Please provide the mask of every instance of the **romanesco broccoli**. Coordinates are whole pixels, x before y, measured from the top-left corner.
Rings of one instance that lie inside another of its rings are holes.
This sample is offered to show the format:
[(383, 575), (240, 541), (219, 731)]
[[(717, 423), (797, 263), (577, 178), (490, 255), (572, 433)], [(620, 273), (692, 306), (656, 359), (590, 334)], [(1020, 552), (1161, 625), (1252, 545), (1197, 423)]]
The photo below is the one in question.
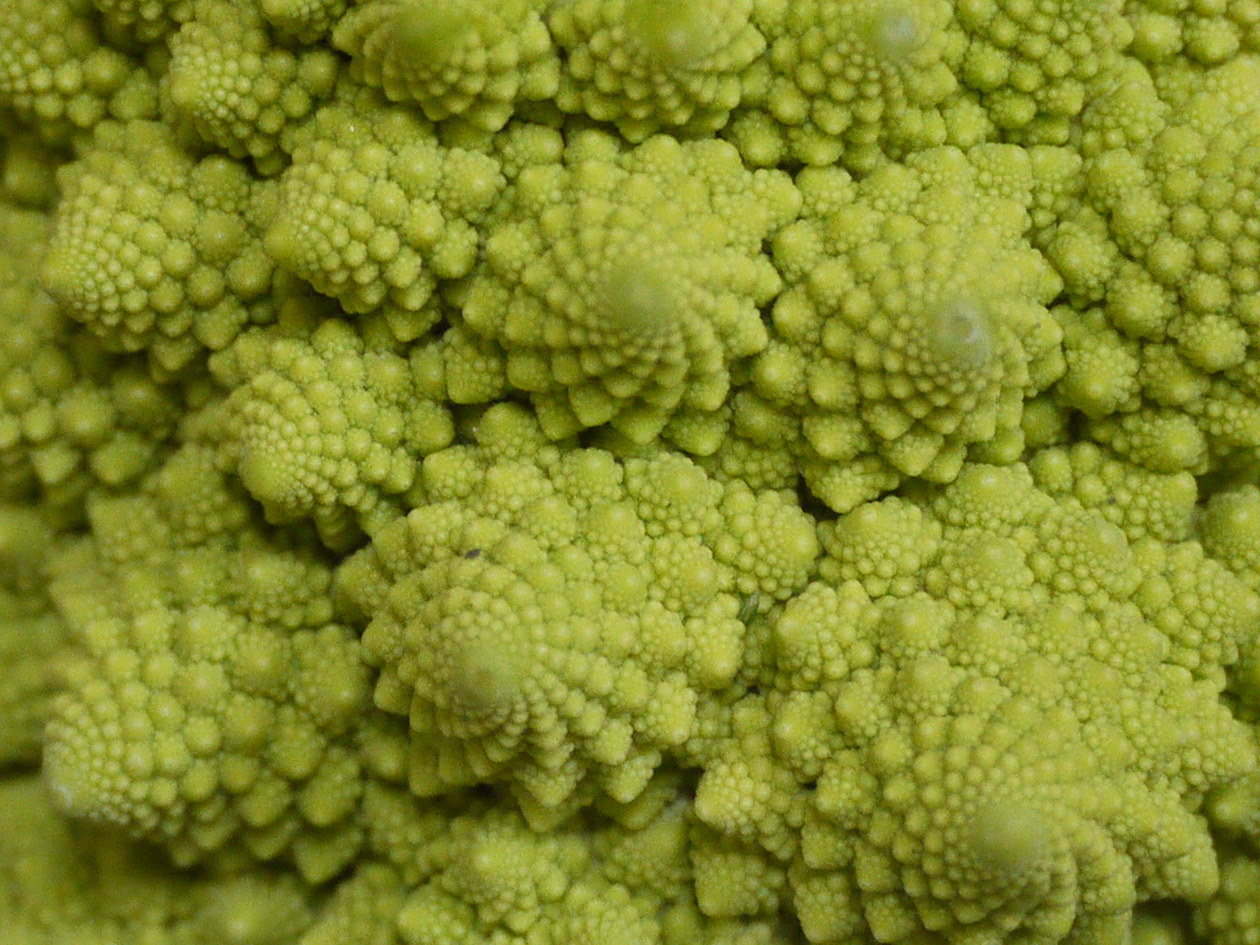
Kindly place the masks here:
[(38, 945), (1259, 945), (1260, 889), (1260, 0), (0, 0), (0, 941)]

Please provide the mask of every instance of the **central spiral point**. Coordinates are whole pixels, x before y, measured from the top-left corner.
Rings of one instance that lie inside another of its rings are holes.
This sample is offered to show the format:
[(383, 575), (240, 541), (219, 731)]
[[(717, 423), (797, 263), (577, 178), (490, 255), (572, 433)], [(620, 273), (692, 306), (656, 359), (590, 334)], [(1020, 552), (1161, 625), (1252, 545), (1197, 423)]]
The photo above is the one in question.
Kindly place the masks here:
[(966, 299), (958, 299), (946, 303), (927, 313), (925, 320), (925, 343), (937, 360), (947, 362), (962, 370), (978, 371), (984, 368), (993, 356), (994, 338), (988, 315), (982, 306)]
[(679, 292), (674, 279), (657, 267), (642, 260), (630, 259), (613, 264), (603, 280), (600, 311), (603, 323), (618, 334), (643, 335), (656, 334), (676, 319), (680, 308)]
[(414, 1), (399, 6), (390, 23), (389, 43), (395, 55), (416, 62), (438, 62), (446, 60), (476, 26), (476, 19), (466, 4), (449, 2), (449, 0), (428, 0), (422, 3)]
[(712, 55), (720, 44), (722, 35), (706, 4), (695, 2), (673, 2), (669, 0), (629, 0), (626, 9), (626, 24), (651, 57), (659, 63), (677, 68), (686, 68)]

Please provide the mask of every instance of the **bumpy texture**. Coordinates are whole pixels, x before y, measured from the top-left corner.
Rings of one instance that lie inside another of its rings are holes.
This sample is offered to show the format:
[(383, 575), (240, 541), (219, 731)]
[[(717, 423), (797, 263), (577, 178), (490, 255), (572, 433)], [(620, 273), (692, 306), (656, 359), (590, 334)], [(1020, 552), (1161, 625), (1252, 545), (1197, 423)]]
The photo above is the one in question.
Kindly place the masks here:
[(1260, 932), (1260, 862), (1252, 856), (1234, 851), (1224, 859), (1221, 869), (1221, 882), (1216, 894), (1196, 909), (1194, 917), (1194, 931), (1217, 945), (1241, 945), (1254, 939)]
[(325, 39), (350, 4), (347, 0), (258, 0), (258, 5), (264, 19), (281, 37), (304, 44), (317, 44)]
[(36, 124), (44, 138), (60, 142), (87, 132), (113, 111), (115, 117), (151, 117), (155, 103), (150, 75), (127, 56), (103, 44), (86, 0), (9, 0), (0, 11), (0, 108), (11, 109), (23, 120)]
[[(813, 492), (834, 509), (845, 511), (914, 475), (945, 483), (955, 477), (973, 444), (1010, 460), (1020, 455), (1022, 401), (1049, 386), (1062, 370), (1059, 329), (1045, 307), (1061, 286), (1047, 263), (1020, 241), (1029, 223), (1019, 190), (1030, 172), (1019, 149), (987, 146), (965, 154), (954, 149), (931, 150), (855, 183), (837, 169), (800, 174), (797, 182), (807, 200), (803, 220), (783, 231), (774, 243), (776, 263), (794, 284), (775, 301), (770, 342), (751, 367), (751, 391), (789, 424), (799, 425), (802, 468)], [(756, 401), (736, 405), (738, 414), (757, 410)]]
[(484, 0), (372, 0), (353, 9), (338, 25), (331, 38), (336, 47), (353, 56), (351, 75), (371, 86), (382, 89), (391, 102), (416, 102), (431, 121), (457, 116), (486, 131), (499, 131), (512, 115), (517, 100), (534, 101), (551, 98), (558, 86), (559, 64), (536, 0), (513, 0), (507, 3)]
[(1260, 49), (1260, 7), (1252, 0), (1229, 0), (1225, 2), (1206, 3), (1187, 0), (1125, 0), (1125, 15), (1132, 25), (1134, 36), (1129, 52), (1147, 62), (1162, 63), (1182, 54), (1204, 65), (1215, 65), (1232, 58), (1242, 51), (1253, 53)]
[[(498, 808), (473, 806), (469, 812), (449, 818), (429, 818), (422, 828), (429, 836), (424, 856), (412, 857), (409, 850), (395, 848), (389, 835), (377, 837), (384, 853), (396, 862), (411, 891), (397, 913), (398, 931), (404, 945), (439, 945), (450, 940), (524, 942), (535, 939), (565, 945), (604, 940), (627, 944), (657, 941), (657, 912), (663, 903), (681, 895), (690, 866), (686, 859), (684, 808), (679, 804), (641, 831), (643, 839), (614, 823), (587, 826), (577, 821), (566, 828), (541, 835), (530, 830), (521, 815)], [(624, 871), (654, 878), (657, 888), (639, 888), (639, 882), (619, 883)], [(400, 800), (385, 794), (376, 802), (396, 807)]]
[(0, 312), (6, 328), (0, 340), (0, 496), (13, 501), (37, 494), (62, 517), (74, 517), (87, 490), (102, 485), (117, 487), (135, 480), (159, 462), (164, 442), (172, 433), (184, 407), (179, 392), (153, 382), (138, 358), (108, 354), (97, 340), (72, 322), (40, 285), (37, 276), (50, 236), (50, 221), (44, 214), (0, 207)]
[(1132, 27), (1123, 15), (1124, 0), (1050, 0), (1036, 4), (1015, 0), (971, 0), (957, 4), (957, 20), (968, 40), (961, 66), (961, 80), (977, 93), (993, 123), (1017, 139), (1033, 143), (1065, 143), (1070, 135), (1070, 123), (1091, 99), (1107, 90), (1124, 63), (1120, 52), (1132, 39)]
[(810, 165), (827, 165), (842, 159), (847, 166), (868, 170), (885, 158), (945, 143), (947, 100), (957, 91), (958, 37), (950, 32), (954, 14), (947, 0), (806, 0), (800, 3), (756, 3), (753, 21), (768, 40), (768, 53), (760, 67), (767, 74), (745, 96), (748, 112), (737, 119), (730, 133), (747, 161), (756, 165), (777, 164), (789, 156)]
[(637, 142), (662, 127), (693, 135), (711, 132), (723, 126), (743, 96), (744, 74), (766, 47), (766, 41), (752, 21), (755, 0), (704, 0), (688, 3), (670, 3), (663, 0), (578, 0), (570, 4), (556, 4), (547, 21), (554, 39), (566, 55), (555, 102), (564, 111), (584, 113), (597, 120), (612, 122), (626, 139)]
[(318, 102), (331, 94), (337, 71), (336, 57), (328, 49), (290, 50), (274, 43), (260, 14), (251, 6), (216, 0), (196, 0), (193, 17), (168, 40), (171, 59), (161, 87), (164, 107), (174, 125), (187, 128), (204, 142), (237, 158), (250, 158), (260, 173), (277, 173), (286, 163), (282, 147), (287, 134), (313, 111)]
[(422, 476), (424, 500), (409, 515), (375, 535), (371, 548), (348, 561), (339, 574), (339, 586), (371, 619), (362, 639), (370, 660), (382, 667), (375, 694), (376, 705), (411, 719), (409, 784), (422, 796), (481, 781), (506, 781), (539, 819), (553, 816), (589, 781), (623, 803), (639, 795), (667, 752), (696, 734), (698, 703), (731, 684), (742, 656), (741, 595), (788, 596), (808, 578), (817, 550), (812, 520), (771, 493), (757, 499), (744, 489), (721, 487), (683, 457), (670, 454), (619, 463), (605, 450), (563, 450), (547, 444), (533, 420), (519, 409), (499, 405), (476, 421), (476, 446), (453, 447), (425, 458)]
[(53, 565), (52, 595), (83, 647), (68, 690), (59, 698), (46, 734), (45, 780), (61, 809), (166, 843), (176, 860), (191, 864), (235, 840), (264, 860), (288, 850), (304, 875), (315, 881), (333, 876), (357, 851), (360, 833), (353, 819), (361, 789), (362, 764), (352, 742), (364, 725), (370, 678), (355, 635), (333, 622), (326, 590), (332, 574), (311, 552), (270, 545), (251, 522), (252, 510), (238, 490), (214, 469), (208, 449), (185, 447), (146, 483), (143, 495), (95, 502), (89, 510), (94, 536)]
[[(1197, 506), (1198, 492), (1195, 481), (1188, 473), (1157, 473), (1129, 464), (1091, 443), (1078, 443), (1069, 448), (1060, 447), (1041, 450), (1031, 457), (1029, 467), (1039, 488), (1054, 496), (1071, 496), (1087, 508), (1098, 511), (1109, 522), (1121, 528), (1131, 542), (1145, 536), (1165, 541), (1184, 541), (1198, 535), (1211, 555), (1230, 565), (1210, 544), (1206, 527), (1196, 530), (1200, 512)], [(1249, 584), (1252, 589), (1260, 591), (1260, 586)]]
[(124, 38), (127, 42), (152, 43), (160, 40), (192, 16), (195, 0), (91, 0), (91, 5), (100, 12), (103, 25), (111, 35)]
[(158, 369), (175, 373), (205, 349), (222, 349), (250, 320), (269, 321), (275, 317), (275, 266), (262, 249), (262, 232), (274, 208), (275, 187), (255, 181), (244, 167), (216, 154), (198, 161), (181, 149), (167, 126), (151, 122), (104, 125), (83, 158), (64, 167), (58, 178), (64, 192), (43, 272), (44, 285), (62, 306), (117, 351), (147, 351)]
[(327, 320), (307, 338), (290, 338), (270, 329), (249, 332), (210, 362), (213, 375), (233, 392), (226, 402), (219, 461), (234, 471), (273, 521), (288, 521), (312, 515), (325, 543), (344, 550), (357, 534), (351, 514), (366, 531), (398, 515), (392, 499), (414, 486), (420, 458), (450, 444), (455, 431), (445, 402), (440, 356), (432, 348), (414, 347), (408, 360), (394, 350), (394, 345), (367, 346), (346, 321)]
[(673, 771), (653, 780), (644, 802), (594, 815), (589, 812), (546, 834), (533, 831), (519, 813), (475, 799), (455, 807), (418, 805), (402, 791), (370, 791), (366, 806), (388, 826), (374, 833), (369, 843), (390, 866), (370, 865), (341, 887), (302, 944), (317, 945), (339, 941), (337, 935), (367, 936), (365, 941), (406, 945), (445, 945), (450, 942), (581, 945), (593, 942), (626, 945), (793, 945), (801, 939), (775, 918), (749, 921), (707, 917), (698, 908), (691, 887), (703, 865), (696, 860), (692, 844), (695, 828), (690, 802), (678, 795), (679, 774)]
[[(1197, 474), (1235, 454), (1241, 463), (1260, 446), (1260, 409), (1253, 352), (1259, 286), (1255, 270), (1260, 221), (1256, 198), (1260, 126), (1254, 104), (1260, 85), (1260, 62), (1242, 57), (1202, 75), (1186, 100), (1158, 91), (1145, 70), (1136, 66), (1087, 119), (1094, 131), (1084, 167), (1085, 205), (1059, 228), (1048, 250), (1076, 304), (1062, 310), (1068, 371), (1059, 394), (1068, 405), (1094, 419), (1092, 433), (1128, 458), (1157, 471), (1188, 470)], [(1092, 302), (1101, 307), (1079, 313)]]
[(32, 510), (10, 505), (0, 505), (0, 628), (0, 664), (5, 667), (0, 679), (0, 768), (37, 761), (41, 752), (43, 728), (53, 697), (64, 684), (66, 663), (73, 658), (74, 648), (69, 630), (54, 610), (45, 590), (46, 568), (56, 546), (55, 532)]
[[(1120, 933), (1136, 900), (1180, 897), (1198, 900), (1217, 889), (1217, 865), (1204, 820), (1190, 813), (1213, 788), (1254, 773), (1258, 760), (1249, 732), (1220, 700), (1225, 665), (1256, 632), (1260, 600), (1192, 542), (1162, 546), (1136, 531), (1134, 539), (1073, 499), (1052, 500), (1019, 468), (971, 466), (951, 486), (913, 501), (892, 498), (864, 506), (823, 529), (822, 577), (775, 615), (768, 639), (764, 693), (737, 705), (730, 748), (703, 775), (696, 793), (696, 815), (711, 827), (759, 845), (785, 862), (793, 900), (811, 942), (842, 942), (864, 925), (881, 942), (911, 941), (929, 931), (949, 941), (1098, 941)], [(756, 912), (751, 890), (741, 908)]]
[(553, 439), (606, 423), (638, 443), (653, 440), (677, 414), (711, 414), (721, 406), (730, 388), (732, 364), (763, 349), (768, 338), (758, 310), (780, 287), (779, 277), (758, 252), (761, 242), (793, 216), (800, 200), (790, 182), (778, 172), (744, 170), (734, 149), (715, 140), (688, 145), (661, 135), (628, 152), (606, 135), (591, 133), (568, 145), (564, 163), (525, 168), (509, 191), (504, 216), (491, 225), (483, 266), (473, 274), (462, 309), (467, 328), (503, 346), (508, 383), (529, 393), (544, 429)]
[(0, 0), (0, 941), (19, 945), (1260, 945), (1260, 196), (1260, 0)]
[(186, 945), (277, 945), (291, 940), (310, 923), (310, 894), (290, 877), (278, 873), (181, 879), (173, 882), (166, 865), (152, 850), (84, 824), (70, 824), (58, 815), (38, 778), (27, 776), (0, 782), (0, 919), (4, 924), (6, 940), (17, 945), (58, 945), (71, 942), (92, 945), (170, 941)]
[(1200, 530), (1202, 542), (1208, 553), (1228, 567), (1255, 591), (1260, 592), (1260, 534), (1255, 527), (1260, 521), (1260, 489), (1253, 485), (1246, 485), (1239, 488), (1221, 492), (1213, 496), (1205, 508)]
[(283, 267), (311, 283), (319, 291), (337, 299), (349, 313), (366, 313), (382, 307), (401, 340), (411, 340), (426, 331), (439, 318), (430, 301), (438, 277), (454, 279), (468, 274), (477, 258), (481, 239), (473, 225), (481, 221), (505, 183), (495, 160), (486, 154), (440, 147), (428, 122), (406, 110), (387, 107), (371, 92), (361, 91), (320, 110), (294, 150), (293, 163), (281, 177), (279, 213), (266, 236), (266, 250)]

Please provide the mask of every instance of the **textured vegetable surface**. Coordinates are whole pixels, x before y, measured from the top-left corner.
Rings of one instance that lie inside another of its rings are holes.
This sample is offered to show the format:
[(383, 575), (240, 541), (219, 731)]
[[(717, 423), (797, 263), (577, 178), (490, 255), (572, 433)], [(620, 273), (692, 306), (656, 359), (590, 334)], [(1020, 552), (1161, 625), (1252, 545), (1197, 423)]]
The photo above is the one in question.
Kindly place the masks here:
[(22, 945), (1260, 945), (1260, 0), (0, 0), (0, 941)]

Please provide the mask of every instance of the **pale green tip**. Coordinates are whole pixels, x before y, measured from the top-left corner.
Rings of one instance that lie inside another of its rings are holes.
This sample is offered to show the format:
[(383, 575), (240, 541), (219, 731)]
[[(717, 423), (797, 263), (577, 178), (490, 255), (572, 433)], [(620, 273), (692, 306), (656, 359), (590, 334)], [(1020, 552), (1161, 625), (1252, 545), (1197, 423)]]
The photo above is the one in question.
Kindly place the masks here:
[(1056, 831), (1054, 821), (1045, 813), (1011, 801), (997, 801), (975, 815), (971, 824), (970, 849), (974, 858), (996, 877), (1007, 878), (1024, 875), (1043, 866), (1052, 853)]
[(657, 62), (677, 68), (684, 68), (702, 61), (713, 54), (719, 48), (724, 32), (719, 27), (720, 19), (714, 16), (712, 5), (694, 0), (629, 0), (626, 6), (625, 17), (628, 32), (648, 53)]
[(171, 104), (181, 111), (187, 112), (192, 111), (199, 105), (203, 92), (202, 86), (195, 76), (185, 69), (174, 68), (169, 71), (167, 86), (167, 94)]
[(52, 738), (45, 747), (42, 770), (45, 786), (54, 805), (61, 811), (71, 817), (122, 824), (126, 820), (99, 790), (91, 775), (93, 760), (90, 756), (91, 749), (82, 744), (66, 745)]
[(469, 34), (474, 31), (481, 19), (476, 4), (446, 0), (413, 0), (398, 5), (397, 11), (389, 22), (389, 45), (394, 56), (419, 63), (435, 63), (447, 60), (454, 49), (458, 49)]
[(525, 674), (519, 655), (503, 645), (503, 641), (471, 640), (465, 638), (451, 643), (445, 654), (442, 684), (450, 706), (459, 717), (460, 729), (465, 736), (485, 735), (496, 727), (504, 713), (517, 699)]
[(300, 243), (298, 228), (291, 218), (283, 215), (266, 232), (263, 239), (263, 247), (268, 256), (280, 267), (291, 272), (296, 272), (302, 267), (304, 254)]
[(246, 449), (238, 465), (238, 475), (252, 496), (265, 505), (286, 508), (293, 500), (290, 478), (286, 471), (272, 456), (256, 449)]
[(937, 359), (955, 365), (959, 370), (977, 371), (983, 368), (993, 356), (993, 333), (989, 318), (984, 308), (970, 300), (961, 299), (948, 302), (927, 314), (925, 328), (926, 340)]
[(621, 333), (629, 335), (653, 335), (678, 319), (680, 306), (677, 289), (670, 274), (639, 260), (625, 260), (613, 266), (606, 276), (603, 285), (601, 314), (605, 324)]
[(72, 766), (67, 763), (65, 751), (54, 743), (45, 746), (43, 761), (41, 772), (48, 792), (54, 804), (59, 810), (72, 816), (82, 814), (88, 807), (84, 800), (86, 792), (84, 783)]
[(55, 246), (44, 259), (40, 272), (40, 281), (43, 288), (55, 299), (65, 305), (80, 296), (80, 280), (72, 259), (68, 254), (57, 252)]
[(879, 9), (870, 17), (866, 25), (866, 40), (871, 50), (877, 55), (887, 60), (902, 59), (914, 52), (923, 42), (920, 18), (916, 16), (911, 5), (904, 3), (879, 4)]

